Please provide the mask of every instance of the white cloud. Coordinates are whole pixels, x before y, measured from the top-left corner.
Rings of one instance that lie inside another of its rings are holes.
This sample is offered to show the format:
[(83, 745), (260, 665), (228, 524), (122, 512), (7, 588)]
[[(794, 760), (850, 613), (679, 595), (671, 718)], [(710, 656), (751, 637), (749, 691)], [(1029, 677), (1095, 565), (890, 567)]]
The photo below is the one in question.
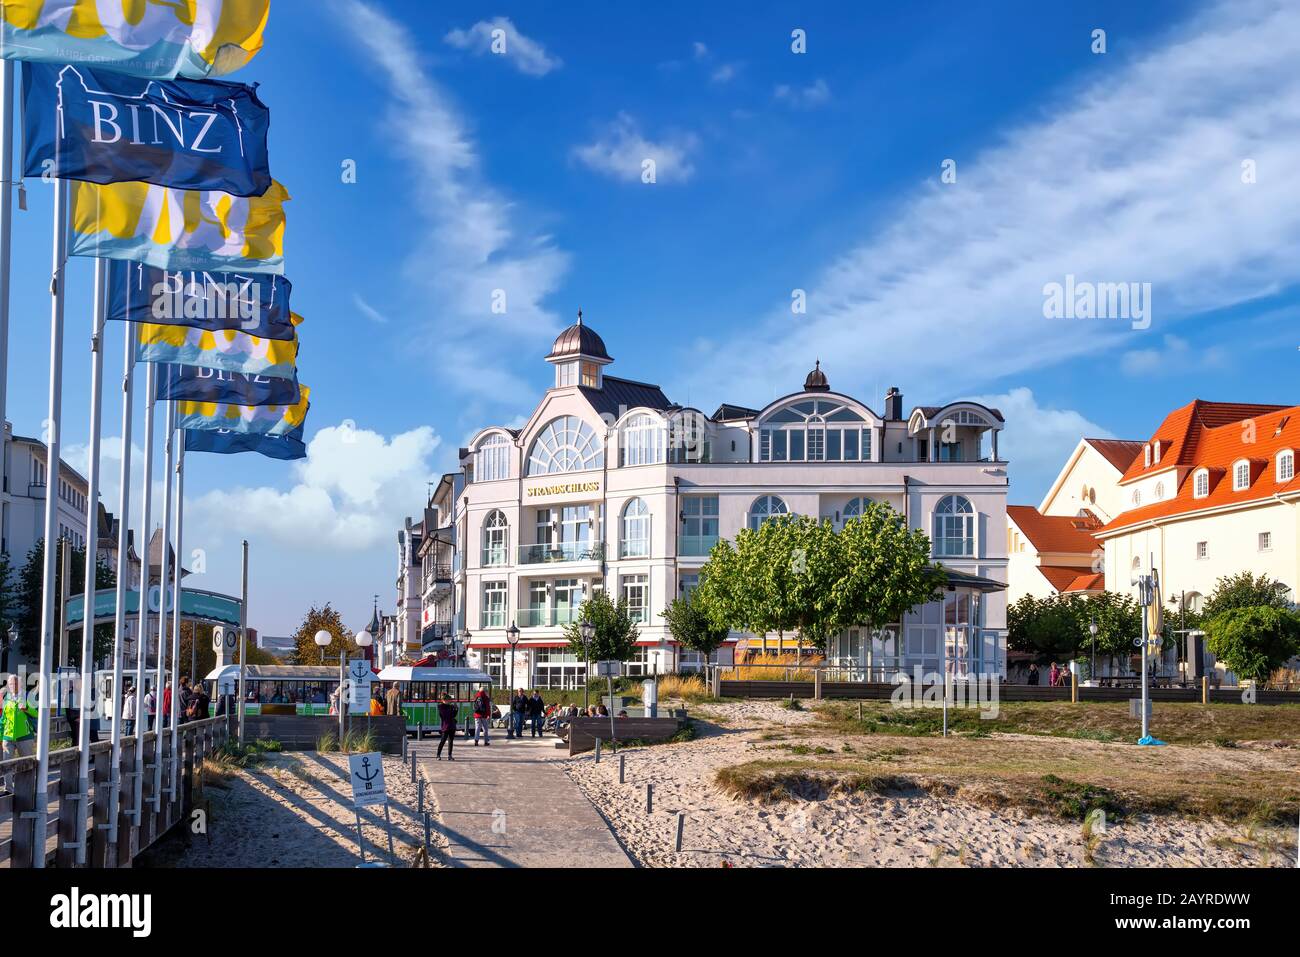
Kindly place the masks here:
[(826, 104), (830, 99), (830, 88), (824, 79), (819, 78), (809, 85), (804, 87), (794, 87), (785, 84), (777, 85), (774, 91), (774, 98), (796, 109), (810, 109)]
[(692, 46), (693, 57), (697, 60), (703, 60), (709, 56), (709, 49), (705, 43), (698, 41), (693, 41)]
[(1010, 502), (1036, 505), (1082, 437), (1109, 438), (1113, 433), (1074, 410), (1041, 407), (1031, 389), (1018, 387), (1001, 394), (976, 397), (972, 400), (1002, 412), (1007, 427), (999, 436), (999, 457), (1008, 462), (1011, 485)]
[[(455, 351), (470, 369), (494, 369), (492, 377), (463, 375), (458, 386), (506, 404), (526, 401), (531, 392), (522, 380), (500, 362), (499, 337), (507, 333), (519, 343), (522, 351), (548, 344), (560, 328), (557, 317), (541, 304), (557, 287), (570, 259), (546, 234), (530, 233), (517, 223), (522, 211), (483, 178), (477, 147), (446, 93), (421, 67), (416, 38), (400, 24), (364, 0), (336, 0), (349, 34), (370, 60), (387, 89), (389, 108), (382, 120), (413, 172), (410, 179), (424, 235), (407, 239), (405, 245), (419, 251), (406, 262), (406, 281), (421, 292), (420, 302), (435, 301), (440, 305), (423, 330), (412, 331), (429, 349), (436, 340), (440, 354)], [(496, 304), (504, 304), (505, 312), (493, 311)]]
[(287, 492), (273, 487), (238, 487), (209, 491), (186, 506), (205, 540), (223, 541), (227, 529), (236, 525), (253, 529), (270, 542), (302, 550), (318, 548), (356, 553), (391, 539), (407, 514), (423, 500), (434, 471), (431, 459), (440, 441), (429, 426), (421, 427), (386, 439), (383, 435), (343, 424), (318, 430), (307, 446), (307, 457), (293, 464), (296, 482)]
[(1185, 338), (1170, 334), (1163, 336), (1161, 346), (1128, 351), (1121, 357), (1121, 369), (1130, 376), (1183, 375), (1220, 366), (1226, 358), (1222, 349), (1216, 346), (1201, 350), (1195, 350)]
[(693, 134), (672, 134), (655, 142), (643, 136), (636, 121), (628, 114), (620, 113), (591, 144), (574, 148), (573, 156), (592, 170), (625, 182), (641, 182), (645, 160), (653, 160), (657, 183), (686, 181), (694, 175), (694, 167), (688, 158), (699, 142)]
[[(709, 378), (738, 383), (733, 401), (757, 401), (769, 395), (771, 380), (797, 384), (819, 353), (832, 383), (900, 381), (912, 396), (950, 396), (998, 378), (1046, 368), (1072, 358), (1156, 341), (1178, 319), (1249, 301), (1293, 282), (1300, 251), (1300, 178), (1291, 174), (1300, 145), (1300, 7), (1261, 1), (1223, 5), (1157, 44), (1133, 63), (1104, 68), (1104, 78), (1070, 91), (1069, 98), (980, 154), (959, 158), (957, 183), (939, 183), (942, 154), (878, 230), (797, 285), (808, 293), (808, 315), (791, 316), (789, 292), (777, 293), (770, 316), (747, 322), (747, 332), (719, 356)], [(1069, 274), (1094, 281), (1150, 281), (1153, 285), (1153, 327), (1143, 333), (1113, 320), (1044, 320), (1042, 287)], [(1242, 184), (1244, 159), (1256, 160), (1258, 183)]]
[(444, 41), (454, 47), (481, 55), (491, 53), (509, 61), (522, 73), (533, 76), (542, 76), (563, 65), (561, 60), (548, 54), (542, 44), (523, 35), (508, 17), (497, 17), (489, 21), (479, 21), (467, 30), (454, 29), (444, 37)]
[(718, 84), (724, 84), (729, 82), (735, 78), (739, 70), (738, 65), (733, 63), (724, 63), (715, 68), (710, 75), (711, 82)]
[(358, 294), (354, 294), (353, 299), (356, 306), (366, 317), (377, 324), (387, 324), (389, 320), (386, 316), (381, 313), (367, 302)]

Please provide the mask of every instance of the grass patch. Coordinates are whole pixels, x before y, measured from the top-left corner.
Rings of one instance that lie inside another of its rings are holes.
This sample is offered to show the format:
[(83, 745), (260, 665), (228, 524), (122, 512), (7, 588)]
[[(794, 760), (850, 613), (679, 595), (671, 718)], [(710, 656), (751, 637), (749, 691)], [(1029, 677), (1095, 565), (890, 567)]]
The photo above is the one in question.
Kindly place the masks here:
[(283, 749), (280, 742), (268, 739), (260, 739), (241, 746), (233, 739), (227, 739), (213, 753), (209, 759), (219, 772), (227, 772), (236, 768), (247, 768), (261, 763), (266, 753), (278, 753)]
[[(996, 732), (1061, 737), (1106, 742), (1135, 742), (1140, 733), (1139, 721), (1129, 716), (1127, 702), (1000, 702), (996, 718), (982, 718), (978, 709), (948, 709), (949, 734), (981, 736)], [(1268, 741), (1287, 747), (1300, 747), (1300, 705), (1262, 705), (1155, 702), (1151, 724), (1152, 735), (1172, 744), (1229, 747), (1245, 741)], [(895, 709), (888, 700), (862, 701), (862, 720), (857, 720), (858, 702), (824, 701), (816, 710), (829, 729), (842, 734), (890, 734), (910, 736), (942, 735), (942, 708)]]

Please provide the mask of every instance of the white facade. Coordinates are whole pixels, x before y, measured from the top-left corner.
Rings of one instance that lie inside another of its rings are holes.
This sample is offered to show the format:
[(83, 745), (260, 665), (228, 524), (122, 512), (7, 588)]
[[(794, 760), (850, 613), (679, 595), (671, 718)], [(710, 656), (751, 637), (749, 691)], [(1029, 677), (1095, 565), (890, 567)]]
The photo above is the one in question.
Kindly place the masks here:
[(562, 334), (548, 360), (556, 367), (555, 380), (521, 430), (487, 427), (461, 453), (463, 485), (448, 502), (454, 510), (454, 626), (470, 631), (469, 662), (510, 683), (507, 627), (517, 623), (522, 637), (514, 658), (514, 683), (548, 687), (581, 682), (584, 664), (568, 652), (562, 630), (597, 588), (627, 600), (640, 622), (639, 651), (624, 673), (664, 672), (699, 664), (678, 649), (659, 614), (674, 598), (693, 589), (713, 543), (778, 513), (818, 516), (840, 525), (868, 500), (886, 502), (933, 538), (936, 559), (951, 569), (987, 580), (988, 589), (964, 587), (949, 590), (945, 600), (919, 608), (893, 630), (902, 640), (881, 642), (856, 629), (832, 639), (829, 657), (856, 666), (941, 668), (946, 658), (963, 670), (1004, 672), (1006, 574), (1006, 464), (996, 457), (1001, 415), (971, 402), (916, 409), (905, 419), (901, 394), (891, 389), (882, 415), (850, 396), (830, 391), (819, 368), (810, 374), (804, 388), (756, 410), (724, 405), (711, 416), (672, 405), (657, 387), (604, 374), (610, 360), (599, 337), (580, 322)]

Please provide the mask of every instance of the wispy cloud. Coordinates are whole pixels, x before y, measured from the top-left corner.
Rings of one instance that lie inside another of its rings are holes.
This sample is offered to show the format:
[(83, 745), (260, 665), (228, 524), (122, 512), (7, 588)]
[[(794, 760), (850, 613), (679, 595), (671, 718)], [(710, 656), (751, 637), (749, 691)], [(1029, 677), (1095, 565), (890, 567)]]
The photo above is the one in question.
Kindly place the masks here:
[(557, 287), (570, 259), (547, 234), (530, 233), (518, 224), (520, 209), (484, 178), (476, 144), (447, 94), (422, 67), (415, 37), (402, 25), (364, 0), (336, 0), (345, 15), (339, 19), (386, 86), (390, 105), (383, 121), (414, 173), (410, 180), (419, 209), (422, 233), (405, 244), (419, 252), (408, 263), (407, 280), (440, 304), (434, 323), (441, 352), (462, 356), (467, 370), (493, 368), (493, 376), (462, 375), (457, 386), (505, 404), (526, 402), (531, 390), (500, 361), (499, 338), (505, 331), (525, 344), (540, 345), (559, 331), (558, 317), (541, 304)]
[(452, 46), (478, 55), (491, 54), (499, 56), (512, 64), (522, 73), (532, 76), (543, 76), (562, 65), (560, 58), (549, 55), (542, 44), (522, 34), (508, 17), (497, 17), (489, 21), (480, 21), (467, 29), (453, 29), (444, 38), (444, 42)]
[(777, 85), (774, 90), (774, 99), (796, 109), (812, 109), (825, 104), (832, 98), (829, 86), (824, 79), (818, 78), (811, 84), (801, 87), (784, 84)]
[(629, 114), (621, 113), (591, 143), (573, 148), (572, 156), (590, 169), (624, 182), (642, 182), (647, 162), (652, 160), (656, 183), (685, 182), (692, 177), (695, 170), (690, 158), (699, 143), (697, 137), (689, 133), (671, 133), (656, 141), (643, 136), (636, 121)]
[(388, 324), (388, 318), (363, 299), (359, 294), (354, 293), (353, 298), (354, 303), (365, 317), (378, 324)]
[[(1066, 92), (1041, 118), (1009, 131), (982, 153), (957, 159), (957, 182), (940, 183), (942, 153), (934, 157), (932, 170), (888, 213), (886, 224), (797, 285), (807, 291), (808, 314), (791, 317), (789, 291), (780, 291), (767, 320), (746, 320), (747, 333), (732, 342), (709, 372), (711, 380), (737, 382), (735, 401), (762, 400), (772, 379), (796, 384), (819, 353), (833, 384), (900, 378), (909, 392), (937, 399), (1087, 354), (1156, 343), (1178, 319), (1251, 301), (1293, 283), (1300, 250), (1300, 178), (1292, 174), (1300, 142), (1300, 7), (1261, 0), (1218, 6), (1152, 46), (1150, 53), (1127, 64), (1100, 64), (1104, 78)], [(1152, 282), (1154, 324), (1145, 333), (1115, 320), (1048, 320), (1043, 317), (1043, 286), (1071, 275), (1097, 282)], [(1242, 163), (1254, 160), (1258, 182), (1243, 183)]]

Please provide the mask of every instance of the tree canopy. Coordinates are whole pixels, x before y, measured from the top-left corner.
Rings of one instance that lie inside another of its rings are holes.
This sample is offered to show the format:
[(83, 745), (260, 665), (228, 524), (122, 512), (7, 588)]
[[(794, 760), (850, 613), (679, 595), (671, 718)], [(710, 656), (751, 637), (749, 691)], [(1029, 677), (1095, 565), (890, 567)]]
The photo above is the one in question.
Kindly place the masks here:
[(315, 642), (316, 632), (323, 630), (331, 634), (331, 643), (324, 648), (324, 655), (337, 661), (341, 655), (346, 653), (350, 658), (360, 656), (360, 649), (353, 640), (353, 634), (343, 623), (339, 612), (328, 603), (322, 607), (312, 606), (293, 635), (294, 649), (290, 656), (292, 664), (307, 665), (319, 664), (322, 659), (322, 650)]
[(1261, 681), (1292, 657), (1300, 653), (1300, 616), (1289, 609), (1271, 606), (1255, 606), (1229, 609), (1209, 619), (1205, 624), (1207, 648), (1228, 668), (1242, 678)]
[(660, 615), (664, 618), (671, 635), (685, 648), (700, 653), (706, 662), (727, 637), (730, 630), (727, 626), (720, 627), (713, 624), (701, 603), (687, 596), (682, 596), (673, 600)]
[(604, 590), (596, 592), (582, 603), (577, 620), (565, 626), (564, 633), (571, 651), (580, 658), (585, 654), (580, 629), (580, 621), (589, 621), (594, 627), (594, 634), (586, 651), (591, 661), (613, 660), (628, 661), (634, 652), (639, 629), (631, 618), (626, 600), (613, 601)]

